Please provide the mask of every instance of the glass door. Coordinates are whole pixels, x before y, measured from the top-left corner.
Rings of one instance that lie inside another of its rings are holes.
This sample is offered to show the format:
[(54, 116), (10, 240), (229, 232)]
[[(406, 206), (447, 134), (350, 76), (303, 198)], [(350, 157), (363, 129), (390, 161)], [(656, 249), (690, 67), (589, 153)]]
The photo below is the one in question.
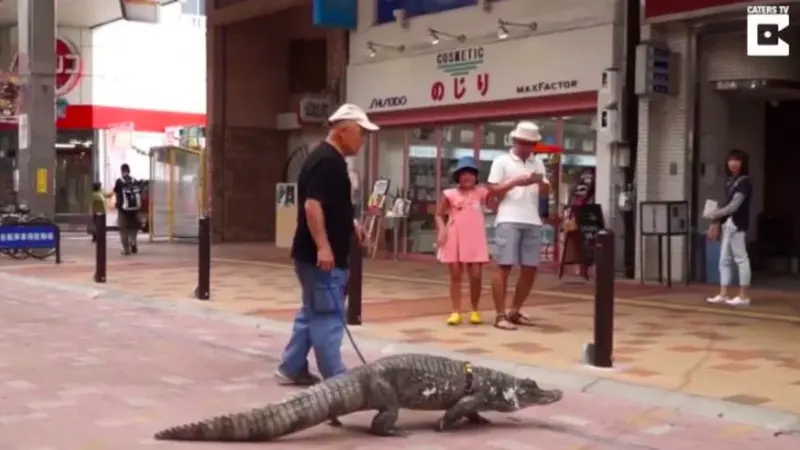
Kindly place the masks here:
[(89, 214), (91, 189), (93, 177), (93, 163), (90, 149), (62, 150), (56, 152), (57, 165), (56, 176), (56, 213), (60, 215), (84, 215)]
[(408, 150), (407, 159), (408, 196), (411, 201), (411, 208), (408, 219), (406, 241), (404, 247), (408, 253), (425, 254), (435, 254), (434, 246), (436, 234), (435, 216), (436, 204), (441, 187), (440, 180), (441, 167), (440, 166), (439, 143), (440, 131), (433, 127), (419, 127), (407, 131)]

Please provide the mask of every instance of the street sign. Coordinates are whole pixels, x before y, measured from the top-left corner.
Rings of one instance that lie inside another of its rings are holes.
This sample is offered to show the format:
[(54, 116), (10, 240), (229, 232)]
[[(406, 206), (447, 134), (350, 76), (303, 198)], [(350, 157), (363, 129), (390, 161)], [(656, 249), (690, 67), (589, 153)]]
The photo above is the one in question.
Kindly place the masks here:
[(0, 249), (20, 250), (41, 249), (54, 249), (58, 247), (59, 243), (59, 232), (57, 226), (53, 224), (41, 223), (29, 224), (22, 223), (18, 224), (6, 224), (0, 225)]

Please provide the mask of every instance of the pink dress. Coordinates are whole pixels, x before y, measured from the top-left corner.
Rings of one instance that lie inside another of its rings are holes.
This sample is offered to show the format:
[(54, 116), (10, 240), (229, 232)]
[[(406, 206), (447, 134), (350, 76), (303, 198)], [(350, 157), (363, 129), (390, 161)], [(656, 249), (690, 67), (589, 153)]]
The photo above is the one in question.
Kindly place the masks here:
[(468, 191), (463, 191), (457, 188), (446, 189), (443, 193), (448, 200), (450, 206), (447, 227), (447, 240), (439, 252), (440, 261), (446, 263), (485, 263), (489, 261), (489, 257), (484, 215), (482, 207), (488, 195), (488, 189), (480, 186)]

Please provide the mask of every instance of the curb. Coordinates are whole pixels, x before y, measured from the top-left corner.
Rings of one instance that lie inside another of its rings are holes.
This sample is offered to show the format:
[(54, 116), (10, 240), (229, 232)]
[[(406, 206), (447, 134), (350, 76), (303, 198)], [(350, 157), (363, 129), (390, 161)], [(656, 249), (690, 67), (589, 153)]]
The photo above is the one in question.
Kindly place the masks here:
[[(785, 433), (800, 432), (800, 415), (768, 408), (738, 404), (724, 400), (686, 394), (672, 390), (646, 386), (605, 378), (597, 374), (601, 369), (585, 367), (586, 373), (579, 373), (514, 363), (449, 351), (426, 345), (398, 343), (366, 336), (362, 330), (354, 329), (352, 334), (358, 338), (358, 346), (378, 353), (423, 353), (470, 361), (476, 364), (498, 369), (517, 376), (535, 379), (543, 384), (567, 391), (586, 393), (602, 397), (622, 399), (647, 407), (664, 408), (693, 414), (712, 419), (722, 419)], [(185, 301), (150, 299), (145, 300), (129, 294), (68, 284), (29, 276), (19, 276), (0, 272), (0, 277), (7, 285), (16, 283), (39, 288), (49, 288), (78, 294), (109, 301), (121, 301), (159, 310), (178, 312), (216, 319), (286, 335), (291, 332), (291, 323), (217, 310), (202, 306), (202, 302), (192, 299)]]

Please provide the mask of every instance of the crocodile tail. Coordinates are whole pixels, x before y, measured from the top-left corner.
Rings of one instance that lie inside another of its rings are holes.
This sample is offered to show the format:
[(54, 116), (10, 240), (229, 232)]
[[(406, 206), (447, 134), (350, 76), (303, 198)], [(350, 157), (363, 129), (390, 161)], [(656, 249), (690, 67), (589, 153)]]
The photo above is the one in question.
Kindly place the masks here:
[(324, 382), (280, 403), (270, 405), (247, 412), (219, 416), (199, 422), (182, 425), (166, 429), (155, 434), (154, 439), (159, 440), (190, 441), (239, 442), (255, 442), (268, 441), (321, 424), (331, 418), (361, 410), (364, 403), (364, 396), (357, 381), (348, 377), (341, 377)]

